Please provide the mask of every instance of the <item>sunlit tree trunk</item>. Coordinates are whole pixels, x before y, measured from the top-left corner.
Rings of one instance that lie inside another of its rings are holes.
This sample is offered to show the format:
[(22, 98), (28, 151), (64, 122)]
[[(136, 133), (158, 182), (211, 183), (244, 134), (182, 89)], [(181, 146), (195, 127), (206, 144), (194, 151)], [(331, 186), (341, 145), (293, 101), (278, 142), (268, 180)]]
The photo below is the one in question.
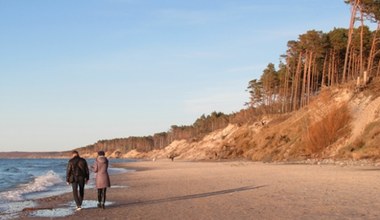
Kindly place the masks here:
[(321, 87), (324, 87), (325, 85), (326, 70), (328, 62), (328, 58), (329, 59), (327, 52), (326, 55), (326, 56), (323, 63), (322, 77), (321, 82)]
[(333, 52), (332, 56), (334, 57), (332, 57), (331, 66), (330, 82), (330, 86), (333, 86), (334, 85), (334, 81), (336, 73), (335, 69), (336, 71), (335, 65), (336, 67), (336, 60), (335, 62), (336, 56), (334, 52)]
[(313, 56), (313, 52), (311, 52), (313, 51), (309, 52), (309, 57), (307, 61), (308, 64), (307, 69), (307, 95), (306, 104), (309, 104), (310, 100), (311, 84), (311, 74), (312, 64)]
[(355, 74), (354, 76), (355, 71), (353, 71), (355, 67), (355, 54), (353, 52), (353, 48), (351, 48), (351, 50), (350, 54), (351, 54), (348, 66), (348, 76), (351, 75), (351, 79), (356, 79)]
[(373, 37), (370, 52), (368, 59), (367, 70), (369, 75), (371, 75), (373, 66), (374, 59), (376, 54), (377, 54), (376, 50), (378, 42), (379, 44), (380, 42), (380, 36), (378, 39), (377, 35), (379, 31), (380, 27), (380, 22), (379, 20), (375, 33), (374, 32)]
[(293, 110), (297, 110), (300, 106), (299, 107), (299, 102), (300, 98), (299, 91), (300, 78), (302, 67), (302, 55), (303, 57), (302, 51), (299, 55), (297, 65), (295, 77), (294, 81), (294, 95)]
[(290, 69), (286, 68), (286, 72), (285, 85), (285, 100), (284, 98), (285, 102), (285, 107), (284, 111), (287, 112), (289, 111), (289, 104), (287, 103), (291, 103), (289, 101), (289, 70)]
[(316, 62), (316, 58), (314, 58), (313, 62), (312, 77), (313, 81), (312, 79), (312, 95), (316, 94), (315, 93), (319, 88), (319, 72), (317, 71), (318, 67)]
[[(301, 88), (301, 107), (305, 106), (306, 102), (305, 96), (306, 92), (307, 82), (307, 68), (308, 70), (307, 66), (308, 62), (307, 59), (305, 62), (305, 65), (303, 71), (302, 90)], [(305, 57), (308, 58), (308, 54), (306, 53)]]
[(354, 27), (355, 22), (355, 18), (357, 11), (359, 0), (355, 0), (354, 4), (352, 5), (351, 12), (351, 16), (350, 23), (349, 27), (347, 44), (346, 49), (344, 64), (343, 69), (343, 74), (342, 72), (343, 77), (343, 81), (345, 81), (346, 77), (347, 68), (349, 56), (350, 49), (352, 38)]
[(361, 26), (360, 37), (360, 59), (359, 57), (360, 61), (360, 74), (361, 76), (364, 72), (363, 57), (363, 43), (364, 23), (363, 12), (361, 7), (359, 7), (360, 15)]
[(332, 51), (330, 51), (330, 58), (328, 68), (328, 75), (327, 82), (327, 86), (331, 86), (333, 66), (334, 62), (334, 55)]

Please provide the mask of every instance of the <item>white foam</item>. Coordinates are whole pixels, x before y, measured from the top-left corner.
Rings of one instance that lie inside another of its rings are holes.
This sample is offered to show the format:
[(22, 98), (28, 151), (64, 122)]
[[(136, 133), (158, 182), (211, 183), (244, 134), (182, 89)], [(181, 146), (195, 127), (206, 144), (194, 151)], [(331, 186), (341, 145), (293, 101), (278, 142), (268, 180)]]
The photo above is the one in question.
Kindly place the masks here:
[(13, 202), (0, 204), (0, 220), (17, 219), (20, 211), (21, 212), (25, 207), (34, 207), (35, 205), (36, 204), (32, 201), (22, 201), (20, 202)]
[(132, 171), (124, 168), (110, 167), (109, 166), (108, 173), (112, 175), (115, 174), (120, 174), (129, 172)]
[[(76, 205), (74, 202), (69, 202), (63, 207), (56, 208), (52, 209), (44, 209), (35, 211), (29, 214), (30, 217), (47, 217), (51, 218), (60, 217), (65, 217), (74, 214)], [(97, 206), (98, 202), (94, 200), (84, 200), (82, 205), (82, 209), (86, 209), (97, 208)], [(106, 201), (108, 202), (105, 203), (106, 207), (111, 205), (115, 203), (113, 202)]]
[(37, 176), (34, 180), (26, 184), (22, 184), (18, 187), (9, 191), (4, 192), (0, 193), (0, 198), (10, 201), (22, 201), (25, 194), (44, 191), (55, 184), (62, 183), (63, 181), (54, 171), (50, 170), (45, 174), (41, 176)]

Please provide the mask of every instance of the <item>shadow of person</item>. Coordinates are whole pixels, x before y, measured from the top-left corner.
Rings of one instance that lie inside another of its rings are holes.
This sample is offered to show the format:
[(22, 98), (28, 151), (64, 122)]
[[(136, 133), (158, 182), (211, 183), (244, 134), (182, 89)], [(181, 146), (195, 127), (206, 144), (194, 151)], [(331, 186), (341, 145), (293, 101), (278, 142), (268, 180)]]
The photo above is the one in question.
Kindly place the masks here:
[(135, 206), (146, 205), (162, 203), (167, 202), (171, 202), (187, 200), (199, 198), (204, 198), (208, 197), (215, 196), (232, 193), (245, 191), (258, 189), (264, 187), (268, 186), (266, 185), (262, 185), (260, 186), (248, 186), (230, 189), (222, 190), (218, 191), (208, 192), (196, 194), (186, 195), (182, 196), (178, 196), (166, 198), (152, 200), (144, 201), (133, 202), (124, 204), (124, 205), (131, 206)]

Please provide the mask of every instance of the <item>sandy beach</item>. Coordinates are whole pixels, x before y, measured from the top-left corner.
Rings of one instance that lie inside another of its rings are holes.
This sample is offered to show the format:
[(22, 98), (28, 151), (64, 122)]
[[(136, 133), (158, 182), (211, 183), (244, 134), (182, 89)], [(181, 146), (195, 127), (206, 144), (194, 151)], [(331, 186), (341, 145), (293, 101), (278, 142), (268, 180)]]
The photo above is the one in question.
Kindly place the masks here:
[(137, 171), (111, 176), (112, 186), (107, 193), (107, 200), (110, 201), (105, 210), (96, 208), (96, 189), (86, 189), (85, 198), (87, 205), (83, 210), (64, 217), (54, 216), (55, 210), (74, 210), (69, 204), (73, 201), (71, 194), (37, 200), (36, 210), (42, 213), (53, 213), (51, 216), (42, 217), (34, 214), (37, 212), (26, 209), (19, 218), (26, 219), (93, 219), (262, 219), (380, 219), (380, 168), (372, 166), (303, 165), (297, 164), (270, 164), (241, 161), (217, 162), (191, 162), (162, 160), (158, 161), (137, 162), (120, 165)]

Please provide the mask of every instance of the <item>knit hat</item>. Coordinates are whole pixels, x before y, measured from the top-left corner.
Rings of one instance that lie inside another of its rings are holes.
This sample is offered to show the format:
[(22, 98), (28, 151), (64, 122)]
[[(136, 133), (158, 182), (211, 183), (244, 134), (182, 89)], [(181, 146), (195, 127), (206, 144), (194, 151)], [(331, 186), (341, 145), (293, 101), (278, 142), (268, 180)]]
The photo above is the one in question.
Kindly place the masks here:
[(105, 154), (105, 152), (103, 151), (98, 151), (98, 155), (100, 156), (104, 156)]

